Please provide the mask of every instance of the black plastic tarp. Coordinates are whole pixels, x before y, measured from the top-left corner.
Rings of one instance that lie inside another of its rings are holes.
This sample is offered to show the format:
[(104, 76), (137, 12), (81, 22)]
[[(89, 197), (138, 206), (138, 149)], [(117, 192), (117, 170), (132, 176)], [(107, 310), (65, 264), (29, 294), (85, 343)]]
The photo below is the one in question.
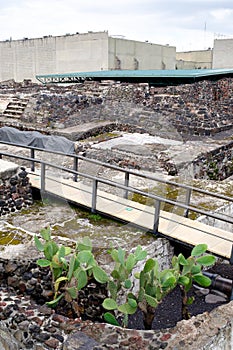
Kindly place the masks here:
[(54, 151), (65, 153), (67, 154), (74, 153), (75, 149), (74, 148), (74, 143), (66, 138), (61, 136), (51, 135), (44, 135), (39, 132), (35, 131), (21, 131), (15, 128), (11, 127), (2, 127), (0, 130), (0, 141), (4, 141), (6, 142), (28, 146)]

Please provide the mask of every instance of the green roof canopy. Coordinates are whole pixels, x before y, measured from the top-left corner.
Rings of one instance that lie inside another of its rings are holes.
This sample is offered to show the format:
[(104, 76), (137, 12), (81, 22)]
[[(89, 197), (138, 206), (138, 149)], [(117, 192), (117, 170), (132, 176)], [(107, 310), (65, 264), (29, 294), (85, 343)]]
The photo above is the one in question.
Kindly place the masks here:
[(129, 83), (147, 83), (150, 85), (158, 86), (175, 85), (188, 83), (192, 83), (203, 80), (217, 80), (226, 77), (233, 77), (233, 69), (196, 69), (192, 70), (113, 70), (105, 71), (83, 72), (70, 73), (62, 74), (58, 74), (36, 75), (36, 78), (41, 82), (45, 84), (52, 83), (81, 83), (85, 81), (94, 81), (111, 80)]

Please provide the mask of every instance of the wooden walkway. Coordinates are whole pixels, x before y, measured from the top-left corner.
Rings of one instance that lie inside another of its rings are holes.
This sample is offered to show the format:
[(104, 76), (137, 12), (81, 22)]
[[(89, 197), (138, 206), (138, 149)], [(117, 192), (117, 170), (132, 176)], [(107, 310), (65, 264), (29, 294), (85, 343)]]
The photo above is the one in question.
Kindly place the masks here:
[[(226, 259), (230, 259), (232, 250), (233, 240), (233, 233), (225, 231), (221, 229), (206, 225), (200, 222), (183, 217), (171, 212), (167, 212), (160, 210), (159, 223), (158, 231), (161, 236), (193, 246), (202, 243), (206, 243), (210, 252)], [(153, 232), (155, 208), (145, 205), (97, 189), (96, 213), (101, 213), (110, 217), (124, 222), (129, 223), (149, 232)], [(45, 187), (45, 191), (57, 196), (77, 205), (91, 209), (93, 204), (92, 201), (92, 187), (81, 183), (63, 179), (59, 182), (52, 178), (46, 177)], [(40, 176), (35, 174), (29, 174), (30, 182), (34, 188), (41, 189)]]

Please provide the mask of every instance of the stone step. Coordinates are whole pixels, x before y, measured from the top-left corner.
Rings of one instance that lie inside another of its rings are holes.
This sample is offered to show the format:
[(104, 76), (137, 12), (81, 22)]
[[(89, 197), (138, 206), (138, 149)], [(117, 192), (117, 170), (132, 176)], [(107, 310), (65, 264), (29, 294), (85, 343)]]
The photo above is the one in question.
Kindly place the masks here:
[(4, 114), (12, 114), (13, 115), (18, 114), (22, 114), (23, 112), (23, 110), (16, 110), (7, 108), (3, 113)]
[(2, 115), (3, 117), (14, 118), (14, 119), (19, 118), (17, 119), (21, 118), (21, 115), (14, 115), (7, 113), (3, 113)]
[(13, 98), (8, 104), (5, 110), (3, 111), (2, 116), (10, 118), (19, 119), (23, 113), (27, 105), (28, 100), (20, 100), (16, 98)]
[(15, 109), (24, 110), (25, 108), (25, 106), (14, 104), (8, 104), (7, 109)]

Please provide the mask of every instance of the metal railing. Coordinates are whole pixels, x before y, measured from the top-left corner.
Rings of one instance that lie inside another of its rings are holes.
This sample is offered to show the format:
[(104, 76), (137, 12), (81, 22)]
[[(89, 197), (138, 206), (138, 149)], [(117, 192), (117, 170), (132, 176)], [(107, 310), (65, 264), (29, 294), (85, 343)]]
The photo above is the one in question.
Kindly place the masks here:
[[(35, 151), (40, 151), (57, 155), (61, 155), (65, 157), (73, 158), (73, 170), (78, 171), (79, 160), (80, 160), (97, 165), (120, 172), (125, 174), (124, 184), (127, 186), (130, 180), (130, 175), (136, 176), (143, 179), (146, 179), (155, 181), (182, 189), (186, 190), (186, 196), (185, 204), (188, 206), (190, 203), (192, 195), (192, 192), (196, 192), (200, 194), (209, 195), (216, 198), (229, 202), (233, 202), (233, 197), (226, 196), (221, 194), (208, 191), (192, 186), (185, 184), (178, 183), (174, 181), (167, 180), (150, 175), (141, 173), (132, 169), (124, 168), (114, 165), (107, 163), (102, 162), (97, 160), (73, 153), (66, 153), (50, 150), (19, 144), (4, 141), (0, 141), (0, 144), (4, 144), (14, 146), (18, 148), (24, 148), (30, 150), (31, 166), (31, 171), (35, 171), (35, 165), (36, 161), (35, 156)], [(73, 181), (77, 181), (77, 175), (78, 174), (74, 173)], [(0, 149), (0, 159), (3, 153)], [(127, 198), (127, 193), (126, 191), (124, 197)], [(188, 215), (188, 211), (185, 214), (186, 218)]]
[[(188, 218), (188, 213), (192, 211), (192, 212), (232, 224), (233, 224), (233, 219), (230, 215), (211, 212), (191, 205), (191, 199), (193, 191), (232, 203), (233, 202), (233, 198), (216, 193), (210, 192), (187, 185), (177, 183), (173, 181), (164, 180), (153, 176), (149, 176), (134, 170), (126, 169), (82, 156), (74, 154), (65, 154), (61, 152), (46, 150), (39, 148), (16, 144), (9, 143), (0, 141), (0, 143), (12, 145), (18, 147), (29, 148), (31, 156), (27, 157), (6, 152), (0, 151), (0, 158), (7, 157), (19, 159), (30, 162), (31, 166), (31, 171), (35, 173), (35, 164), (40, 164), (41, 191), (45, 191), (46, 185), (46, 167), (51, 167), (72, 174), (74, 182), (77, 182), (78, 177), (82, 177), (92, 181), (92, 198), (91, 211), (96, 213), (96, 205), (98, 193), (98, 184), (100, 183), (123, 190), (123, 198), (128, 198), (130, 193), (137, 194), (152, 200), (154, 204), (154, 221), (153, 232), (158, 234), (159, 218), (161, 215), (161, 205), (162, 203), (181, 208), (184, 210), (184, 216)], [(130, 181), (130, 177), (132, 175), (142, 178), (156, 181), (160, 183), (177, 187), (185, 190), (185, 200), (184, 202), (173, 200), (151, 193), (143, 191), (129, 185)], [(78, 166), (79, 160), (88, 162), (121, 172), (125, 174), (123, 184), (98, 176), (94, 176), (89, 174), (78, 171)], [(73, 158), (73, 169), (71, 169), (48, 162), (35, 157), (35, 151), (42, 151), (47, 153), (51, 153)]]

